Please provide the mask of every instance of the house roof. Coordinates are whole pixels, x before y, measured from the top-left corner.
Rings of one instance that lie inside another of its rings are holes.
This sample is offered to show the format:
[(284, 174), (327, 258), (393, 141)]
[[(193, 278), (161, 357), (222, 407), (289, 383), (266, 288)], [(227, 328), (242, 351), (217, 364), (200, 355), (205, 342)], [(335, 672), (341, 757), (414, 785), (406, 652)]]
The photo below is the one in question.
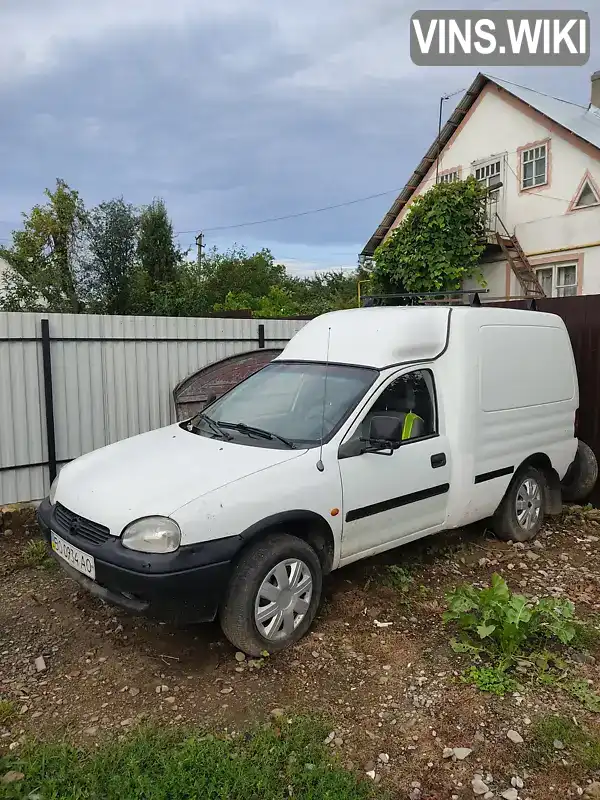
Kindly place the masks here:
[(600, 109), (594, 106), (583, 106), (564, 100), (558, 99), (498, 78), (479, 73), (465, 93), (441, 131), (440, 136), (436, 138), (402, 190), (363, 249), (361, 256), (372, 256), (376, 248), (385, 238), (402, 209), (407, 203), (443, 150), (484, 88), (489, 83), (494, 84), (586, 142), (600, 149)]

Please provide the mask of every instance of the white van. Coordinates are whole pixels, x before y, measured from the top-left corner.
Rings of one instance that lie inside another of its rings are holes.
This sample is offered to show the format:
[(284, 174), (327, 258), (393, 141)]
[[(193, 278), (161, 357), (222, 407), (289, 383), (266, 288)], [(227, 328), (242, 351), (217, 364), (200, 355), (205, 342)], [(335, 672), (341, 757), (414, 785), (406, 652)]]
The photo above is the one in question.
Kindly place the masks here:
[(276, 359), (188, 421), (125, 440), (83, 456), (65, 466), (38, 511), (39, 520), (56, 557), (67, 572), (95, 595), (132, 611), (181, 624), (218, 619), (233, 645), (251, 655), (280, 650), (299, 639), (311, 625), (320, 600), (323, 575), (347, 564), (419, 538), (487, 518), (498, 536), (520, 542), (534, 538), (545, 516), (561, 510), (561, 483), (579, 449), (574, 429), (578, 400), (577, 378), (569, 337), (561, 318), (547, 313), (491, 308), (410, 307), (357, 309), (326, 314), (306, 324)]

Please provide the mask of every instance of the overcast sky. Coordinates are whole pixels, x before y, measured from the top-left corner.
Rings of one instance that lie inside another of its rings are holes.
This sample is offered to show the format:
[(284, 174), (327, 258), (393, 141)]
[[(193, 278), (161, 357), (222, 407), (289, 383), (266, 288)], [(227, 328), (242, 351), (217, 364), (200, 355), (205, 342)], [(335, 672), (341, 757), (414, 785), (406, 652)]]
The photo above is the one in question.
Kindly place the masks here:
[[(271, 0), (0, 0), (0, 240), (19, 224), (20, 213), (42, 199), (42, 190), (60, 176), (82, 193), (87, 206), (120, 195), (138, 205), (160, 196), (166, 200), (176, 231), (206, 229), (284, 215), (389, 191), (385, 196), (327, 212), (268, 224), (206, 233), (207, 244), (224, 247), (236, 241), (252, 249), (269, 246), (277, 258), (300, 268), (354, 265), (357, 255), (436, 134), (439, 95), (468, 86), (477, 71), (461, 68), (416, 68), (409, 59), (409, 16), (419, 8), (573, 8), (591, 12), (593, 40), (598, 39), (600, 2), (594, 0), (523, 2), (407, 2), (403, 0), (304, 0), (300, 3)], [(600, 67), (598, 47), (585, 68), (488, 70), (500, 76), (586, 105), (589, 100), (589, 75)], [(191, 244), (194, 234), (182, 233), (181, 244)], [(449, 113), (458, 97), (447, 103)]]

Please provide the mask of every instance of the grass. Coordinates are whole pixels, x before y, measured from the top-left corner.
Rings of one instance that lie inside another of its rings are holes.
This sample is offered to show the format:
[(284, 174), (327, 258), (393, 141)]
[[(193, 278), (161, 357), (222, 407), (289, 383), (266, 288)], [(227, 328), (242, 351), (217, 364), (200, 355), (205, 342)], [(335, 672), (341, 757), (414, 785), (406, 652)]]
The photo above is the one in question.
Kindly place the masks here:
[(47, 563), (51, 563), (46, 544), (44, 540), (36, 539), (28, 542), (23, 551), (23, 563), (28, 567), (32, 567), (43, 566)]
[[(600, 737), (586, 729), (578, 726), (571, 719), (560, 716), (547, 716), (534, 723), (531, 730), (532, 738), (532, 755), (535, 762), (546, 763), (556, 758), (557, 754), (588, 771), (600, 770)], [(555, 746), (556, 741), (562, 742), (565, 749), (557, 750)]]
[(6, 724), (8, 722), (12, 719), (16, 712), (15, 704), (11, 701), (7, 699), (0, 699), (0, 725)]
[(48, 800), (165, 800), (182, 800), (190, 798), (201, 800), (282, 800), (288, 798), (307, 800), (366, 800), (373, 795), (373, 787), (342, 768), (323, 743), (328, 729), (311, 719), (297, 719), (278, 728), (267, 726), (233, 738), (227, 738), (153, 729), (139, 730), (121, 741), (109, 740), (93, 752), (79, 750), (64, 744), (33, 743), (18, 757), (0, 758), (0, 775), (12, 770), (25, 774), (21, 781), (2, 787), (4, 798), (25, 798), (32, 793)]
[(566, 692), (578, 700), (584, 708), (594, 713), (600, 713), (600, 696), (592, 690), (586, 680), (571, 680), (565, 684), (564, 688)]
[(572, 646), (585, 651), (592, 651), (597, 650), (600, 646), (600, 634), (599, 621), (597, 615), (596, 617), (583, 621), (579, 621), (575, 626), (575, 635)]

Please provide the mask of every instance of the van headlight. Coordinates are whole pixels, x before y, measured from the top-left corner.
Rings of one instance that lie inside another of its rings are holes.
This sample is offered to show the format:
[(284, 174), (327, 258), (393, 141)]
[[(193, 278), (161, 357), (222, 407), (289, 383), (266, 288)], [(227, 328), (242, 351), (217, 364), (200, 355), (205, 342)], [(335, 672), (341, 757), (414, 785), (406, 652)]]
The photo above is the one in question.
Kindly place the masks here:
[(53, 506), (55, 505), (55, 498), (58, 482), (58, 475), (52, 483), (50, 488), (48, 497), (50, 505)]
[(132, 523), (125, 528), (121, 536), (121, 541), (124, 546), (131, 550), (148, 553), (170, 553), (175, 551), (179, 548), (181, 540), (181, 531), (179, 525), (172, 519), (160, 516), (153, 516), (140, 519)]

